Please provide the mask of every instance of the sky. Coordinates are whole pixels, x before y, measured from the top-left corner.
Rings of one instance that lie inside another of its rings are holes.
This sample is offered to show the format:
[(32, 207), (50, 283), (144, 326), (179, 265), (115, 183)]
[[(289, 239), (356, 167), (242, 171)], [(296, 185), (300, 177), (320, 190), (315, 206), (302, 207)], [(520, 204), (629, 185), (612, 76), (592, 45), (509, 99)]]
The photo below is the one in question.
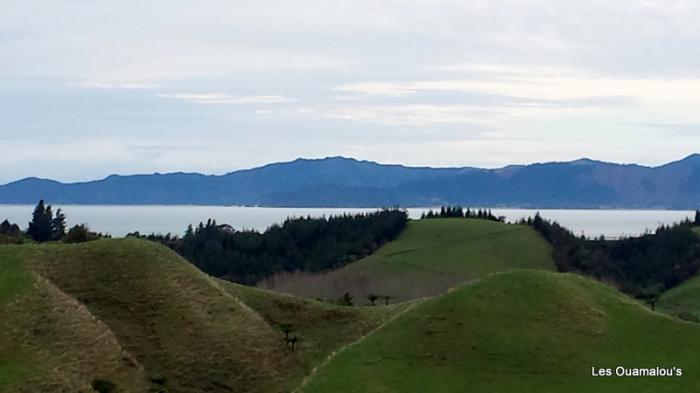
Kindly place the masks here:
[(29, 176), (71, 181), (98, 179), (113, 173), (125, 174), (181, 171), (218, 174), (299, 157), (317, 158), (340, 155), (381, 162), (411, 165), (499, 167), (510, 164), (571, 160), (586, 157), (607, 161), (659, 165), (700, 151), (700, 2), (665, 1), (531, 0), (527, 1), (353, 0), (314, 1), (114, 0), (0, 0), (0, 176), (0, 184)]

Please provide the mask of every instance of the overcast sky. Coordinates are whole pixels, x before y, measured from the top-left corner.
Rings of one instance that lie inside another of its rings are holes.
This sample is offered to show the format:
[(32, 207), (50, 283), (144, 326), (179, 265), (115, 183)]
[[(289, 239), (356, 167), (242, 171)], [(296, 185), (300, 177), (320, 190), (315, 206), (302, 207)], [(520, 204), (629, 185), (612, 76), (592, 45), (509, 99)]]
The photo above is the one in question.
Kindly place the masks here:
[(656, 165), (700, 151), (700, 2), (611, 0), (453, 1), (364, 1), (215, 1), (3, 0), (0, 23), (0, 184), (30, 175), (68, 181), (100, 178), (110, 174), (192, 171), (218, 173), (301, 157), (345, 156), (410, 165), (499, 167), (507, 164), (586, 158)]

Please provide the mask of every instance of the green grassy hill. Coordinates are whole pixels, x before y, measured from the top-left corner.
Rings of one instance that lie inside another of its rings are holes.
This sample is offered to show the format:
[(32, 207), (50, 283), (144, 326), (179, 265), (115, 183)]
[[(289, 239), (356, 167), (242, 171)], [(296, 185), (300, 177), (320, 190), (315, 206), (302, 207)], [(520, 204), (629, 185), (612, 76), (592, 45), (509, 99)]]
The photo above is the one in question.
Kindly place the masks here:
[(529, 227), (475, 219), (424, 219), (409, 222), (405, 231), (394, 241), (387, 243), (372, 255), (338, 270), (319, 275), (303, 274), (290, 274), (276, 276), (261, 285), (267, 288), (308, 298), (336, 299), (347, 292), (353, 295), (359, 305), (367, 303), (366, 296), (372, 293), (392, 296), (396, 302), (439, 294), (456, 285), (496, 272), (519, 268), (556, 270), (551, 255), (551, 246), (537, 233)]
[(700, 276), (696, 276), (681, 284), (663, 293), (660, 298), (657, 305), (658, 309), (672, 315), (677, 316), (690, 321), (700, 321)]
[[(0, 315), (11, 317), (0, 319), (0, 392), (94, 391), (90, 387), (94, 382), (112, 383), (119, 392), (280, 392), (292, 389), (328, 354), (370, 332), (402, 306), (370, 309), (341, 307), (294, 299), (281, 295), (222, 282), (208, 277), (166, 248), (147, 241), (127, 239), (123, 240), (103, 240), (76, 245), (54, 244), (0, 247)], [(295, 353), (287, 348), (280, 324), (291, 324), (293, 335), (301, 340)]]
[[(678, 316), (684, 319), (694, 321), (700, 321), (700, 274), (665, 292), (660, 297), (657, 306), (659, 309), (672, 315)], [(693, 229), (700, 236), (700, 227)]]
[[(423, 302), (357, 343), (342, 351), (316, 373), (303, 388), (303, 392), (464, 392), (557, 392), (687, 392), (700, 390), (700, 330), (699, 326), (656, 313), (616, 291), (601, 284), (575, 275), (523, 270), (493, 275), (440, 296)], [(591, 377), (591, 367), (614, 368), (621, 365), (628, 367), (680, 367), (685, 371), (682, 377), (651, 378)]]

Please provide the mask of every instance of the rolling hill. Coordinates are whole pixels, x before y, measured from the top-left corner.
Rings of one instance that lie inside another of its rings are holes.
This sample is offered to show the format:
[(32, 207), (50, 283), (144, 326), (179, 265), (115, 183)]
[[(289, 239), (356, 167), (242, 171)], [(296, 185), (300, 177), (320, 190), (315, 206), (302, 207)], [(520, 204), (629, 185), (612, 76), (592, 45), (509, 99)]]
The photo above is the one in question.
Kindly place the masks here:
[(350, 293), (358, 304), (366, 304), (368, 294), (392, 296), (393, 301), (402, 301), (439, 294), (454, 286), (495, 272), (523, 268), (556, 270), (551, 255), (551, 246), (535, 231), (529, 227), (475, 219), (441, 219), (410, 220), (406, 229), (396, 240), (388, 243), (369, 256), (337, 270), (322, 274), (309, 274), (299, 273), (278, 275), (262, 283), (263, 287), (308, 298), (337, 299), (345, 293)]
[[(659, 298), (657, 306), (661, 310), (672, 315), (681, 317), (681, 318), (693, 321), (700, 322), (700, 274), (696, 274), (694, 277), (663, 293)], [(693, 229), (700, 237), (700, 227)]]
[(659, 208), (696, 209), (700, 204), (700, 155), (696, 154), (679, 161), (656, 167), (628, 164), (624, 165), (584, 159), (568, 162), (556, 162), (508, 166), (500, 169), (410, 167), (399, 165), (387, 165), (341, 157), (318, 159), (301, 159), (218, 175), (205, 175), (194, 173), (176, 173), (120, 176), (112, 175), (100, 180), (77, 183), (62, 183), (48, 179), (28, 178), (0, 186), (0, 203), (32, 204), (43, 198), (53, 204), (167, 204), (288, 206), (305, 207), (338, 207), (421, 206), (450, 205), (555, 208)]
[[(301, 391), (306, 392), (462, 392), (466, 390), (478, 392), (679, 392), (697, 391), (700, 387), (700, 359), (696, 356), (700, 348), (700, 326), (654, 312), (614, 290), (599, 283), (579, 276), (532, 270), (495, 274), (419, 304), (370, 335), (340, 352), (315, 373)], [(612, 368), (613, 376), (618, 365), (628, 368), (682, 368), (683, 376), (663, 377), (592, 377), (592, 368)]]
[[(549, 246), (530, 228), (481, 220), (434, 219), (411, 222), (406, 232), (373, 255), (336, 272), (354, 280), (372, 270), (380, 284), (405, 291), (390, 301), (442, 292), (435, 297), (386, 306), (341, 306), (226, 282), (205, 275), (164, 246), (138, 239), (106, 239), (73, 245), (55, 243), (0, 245), (0, 393), (31, 392), (168, 392), (173, 393), (222, 392), (462, 392), (466, 386), (474, 392), (630, 392), (634, 391), (685, 392), (699, 389), (700, 325), (656, 312), (609, 287), (577, 275), (555, 273)], [(678, 367), (683, 369), (683, 377), (643, 378), (591, 377), (591, 367)], [(294, 350), (285, 343), (285, 332), (297, 341)]]
[[(276, 392), (290, 390), (323, 358), (336, 349), (353, 341), (375, 328), (404, 306), (377, 308), (348, 308), (297, 299), (219, 281), (207, 276), (166, 248), (147, 241), (125, 238), (121, 240), (103, 240), (77, 245), (60, 244), (0, 246), (0, 314), (9, 316), (0, 320), (0, 392), (35, 392), (92, 391), (91, 386), (102, 383), (103, 391), (152, 392)], [(282, 324), (290, 324), (293, 335), (301, 340), (293, 353), (283, 339)]]

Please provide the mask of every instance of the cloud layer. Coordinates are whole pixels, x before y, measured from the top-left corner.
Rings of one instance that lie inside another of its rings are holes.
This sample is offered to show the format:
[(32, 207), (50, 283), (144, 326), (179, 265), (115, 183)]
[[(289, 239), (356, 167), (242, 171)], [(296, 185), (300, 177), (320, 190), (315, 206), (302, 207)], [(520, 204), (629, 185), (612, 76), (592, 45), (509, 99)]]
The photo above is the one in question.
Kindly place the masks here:
[(31, 0), (4, 5), (0, 22), (0, 153), (7, 164), (0, 168), (0, 183), (31, 175), (77, 181), (111, 174), (182, 170), (215, 173), (303, 156), (350, 155), (366, 159), (420, 165), (500, 166), (512, 163), (572, 159), (585, 156), (614, 161), (659, 164), (699, 150), (700, 105), (700, 3), (679, 1), (579, 1), (545, 0), (509, 1), (297, 1), (101, 1), (59, 0), (48, 3)]

